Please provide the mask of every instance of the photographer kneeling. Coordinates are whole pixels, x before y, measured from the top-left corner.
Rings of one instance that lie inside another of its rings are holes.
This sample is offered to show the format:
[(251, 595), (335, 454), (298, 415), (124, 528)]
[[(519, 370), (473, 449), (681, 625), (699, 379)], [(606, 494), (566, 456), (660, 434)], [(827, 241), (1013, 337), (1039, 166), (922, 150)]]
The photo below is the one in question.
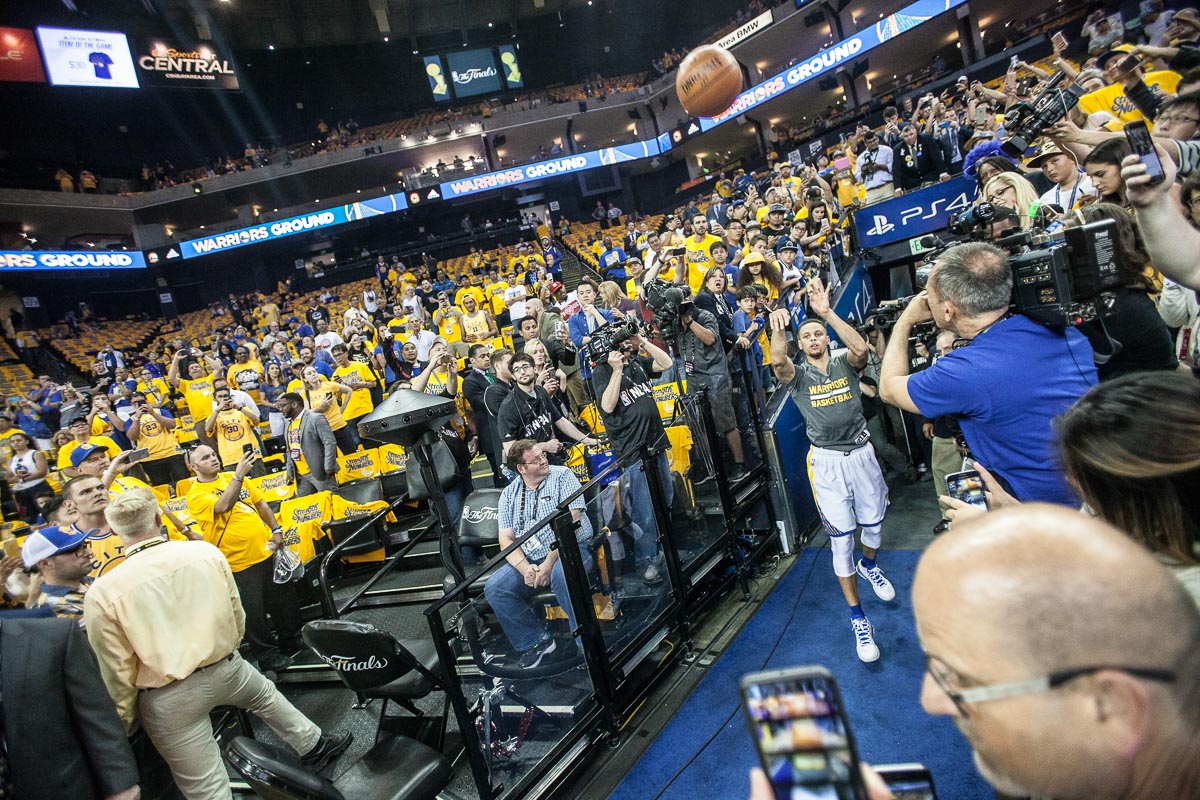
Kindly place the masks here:
[[(616, 460), (620, 462), (634, 452), (644, 457), (644, 461), (624, 470), (622, 483), (626, 511), (640, 532), (635, 545), (635, 564), (645, 583), (659, 583), (661, 577), (657, 564), (657, 527), (644, 469), (656, 469), (665, 492), (668, 508), (673, 500), (672, 482), (667, 450), (670, 446), (654, 396), (652, 378), (670, 369), (672, 362), (670, 355), (640, 335), (631, 337), (608, 355), (608, 360), (593, 367), (593, 387)], [(637, 354), (642, 348), (649, 357)]]
[[(987, 243), (967, 243), (948, 248), (936, 261), (925, 290), (910, 302), (896, 323), (881, 369), (880, 393), (885, 402), (930, 418), (946, 415), (956, 416), (973, 455), (1007, 483), (1021, 501), (1039, 500), (1077, 507), (1078, 501), (1067, 484), (1054, 445), (1053, 420), (1098, 381), (1090, 344), (1078, 330), (1053, 330), (1009, 311), (1014, 280), (1005, 252)], [(917, 375), (909, 376), (908, 341), (913, 325), (928, 320), (958, 336), (957, 348)]]

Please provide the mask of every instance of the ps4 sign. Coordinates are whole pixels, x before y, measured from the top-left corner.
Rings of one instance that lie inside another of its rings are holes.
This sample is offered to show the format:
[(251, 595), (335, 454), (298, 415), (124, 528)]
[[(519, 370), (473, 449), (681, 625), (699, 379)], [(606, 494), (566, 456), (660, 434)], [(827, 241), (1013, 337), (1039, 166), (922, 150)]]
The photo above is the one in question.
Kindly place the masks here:
[(963, 212), (972, 205), (974, 183), (963, 176), (869, 206), (855, 213), (855, 222), (862, 248), (870, 248), (920, 236), (945, 228), (950, 215)]

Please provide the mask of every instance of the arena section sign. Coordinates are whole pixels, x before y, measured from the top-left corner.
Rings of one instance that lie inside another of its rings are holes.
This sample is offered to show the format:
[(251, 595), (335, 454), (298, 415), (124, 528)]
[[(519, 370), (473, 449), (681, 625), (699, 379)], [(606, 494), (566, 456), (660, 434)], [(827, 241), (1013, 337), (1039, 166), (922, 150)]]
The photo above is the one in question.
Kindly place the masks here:
[(462, 197), (484, 191), (508, 187), (535, 180), (583, 171), (658, 155), (660, 151), (657, 141), (651, 139), (628, 144), (591, 151), (447, 182), (441, 183), (441, 196), (446, 199)]
[(768, 27), (773, 23), (773, 12), (769, 9), (719, 39), (716, 43), (719, 47), (728, 50)]
[(963, 4), (967, 0), (919, 0), (879, 21), (874, 25), (800, 62), (740, 94), (731, 107), (717, 117), (700, 117), (700, 129), (705, 132), (762, 104), (812, 79), (834, 70), (839, 66), (867, 52), (880, 44), (921, 25), (941, 14)]
[(201, 238), (182, 242), (180, 247), (184, 260), (234, 249), (240, 247), (274, 240), (302, 233), (405, 210), (407, 206), (407, 200), (402, 192), (369, 200), (336, 207)]
[(114, 32), (38, 27), (36, 31), (50, 83), (55, 86), (99, 87), (108, 88), (139, 88), (138, 79), (126, 36), (122, 33)]
[(148, 87), (216, 89), (236, 91), (240, 88), (231, 53), (219, 54), (214, 44), (200, 43), (185, 46), (158, 39), (145, 41), (135, 60), (142, 85)]
[(18, 271), (128, 269), (146, 268), (146, 262), (142, 253), (135, 251), (0, 251), (0, 273)]

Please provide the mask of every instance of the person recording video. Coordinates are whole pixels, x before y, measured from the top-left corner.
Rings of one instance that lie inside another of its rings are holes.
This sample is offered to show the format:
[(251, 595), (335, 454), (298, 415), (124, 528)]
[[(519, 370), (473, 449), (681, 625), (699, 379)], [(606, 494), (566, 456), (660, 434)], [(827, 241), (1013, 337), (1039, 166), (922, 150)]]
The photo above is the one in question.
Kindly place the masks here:
[(643, 469), (655, 469), (666, 494), (665, 501), (669, 508), (673, 499), (672, 482), (667, 451), (669, 444), (653, 392), (652, 378), (672, 368), (672, 359), (668, 353), (639, 334), (629, 338), (593, 369), (592, 384), (615, 457), (620, 462), (635, 454), (645, 458), (644, 465), (637, 465), (625, 470), (622, 479), (624, 504), (636, 529), (635, 566), (646, 583), (659, 583), (662, 579), (658, 566), (657, 529), (646, 476)]
[[(930, 418), (946, 415), (957, 415), (971, 452), (1005, 482), (1020, 500), (1039, 500), (1077, 507), (1079, 500), (1067, 484), (1054, 447), (1053, 420), (1098, 381), (1090, 344), (1078, 329), (1053, 330), (1009, 310), (1014, 279), (1006, 254), (992, 244), (974, 242), (951, 246), (939, 256), (929, 276), (926, 289), (910, 301), (896, 322), (883, 362), (879, 389), (885, 402)], [(915, 324), (928, 320), (956, 335), (963, 344), (918, 374), (910, 375), (908, 339)]]

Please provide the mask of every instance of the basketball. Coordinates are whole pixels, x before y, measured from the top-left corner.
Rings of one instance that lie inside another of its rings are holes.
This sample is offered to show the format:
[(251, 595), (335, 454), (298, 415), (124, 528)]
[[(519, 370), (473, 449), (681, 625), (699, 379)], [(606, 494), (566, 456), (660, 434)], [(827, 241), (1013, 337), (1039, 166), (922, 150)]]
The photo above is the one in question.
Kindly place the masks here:
[(679, 65), (677, 73), (676, 90), (680, 101), (686, 111), (693, 116), (711, 117), (720, 114), (731, 106), (744, 86), (740, 66), (732, 54), (717, 45), (703, 45), (690, 52)]

